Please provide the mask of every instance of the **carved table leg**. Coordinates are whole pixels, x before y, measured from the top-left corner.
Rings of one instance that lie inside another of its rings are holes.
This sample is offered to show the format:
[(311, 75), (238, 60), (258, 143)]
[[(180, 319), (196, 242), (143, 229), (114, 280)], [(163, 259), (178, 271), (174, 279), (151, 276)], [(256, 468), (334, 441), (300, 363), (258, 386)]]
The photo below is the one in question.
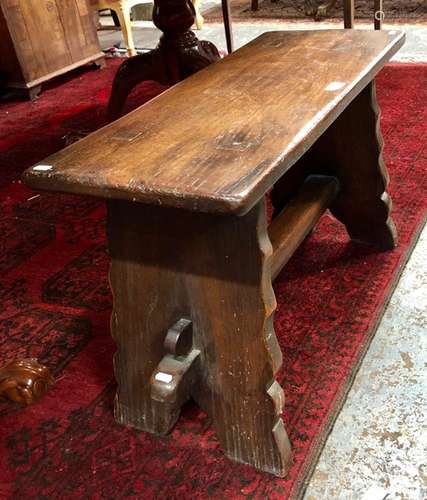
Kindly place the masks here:
[[(288, 175), (299, 176), (303, 177), (311, 173), (319, 173), (336, 176), (340, 183), (340, 192), (331, 208), (332, 213), (345, 225), (351, 238), (374, 245), (382, 250), (393, 249), (397, 243), (397, 234), (393, 221), (390, 216), (391, 200), (386, 190), (389, 180), (382, 156), (383, 142), (380, 130), (380, 114), (375, 91), (375, 82), (371, 82), (352, 102), (310, 149), (292, 168)], [(286, 175), (276, 185), (273, 191), (273, 199), (277, 210), (280, 208), (280, 199), (286, 199), (287, 189)]]
[(127, 98), (132, 89), (139, 83), (145, 80), (151, 80), (156, 81), (162, 84), (168, 84), (168, 77), (166, 71), (166, 65), (157, 49), (147, 53), (138, 55), (125, 60), (118, 69), (113, 82), (108, 107), (108, 115), (111, 120), (117, 119), (121, 113)]
[[(167, 432), (176, 420), (180, 406), (190, 395), (210, 415), (222, 446), (229, 457), (280, 476), (285, 475), (290, 465), (291, 455), (289, 441), (280, 415), (284, 402), (283, 390), (273, 377), (283, 361), (273, 329), (273, 315), (276, 305), (271, 283), (271, 245), (267, 235), (264, 201), (243, 217), (200, 214), (173, 209), (155, 208), (127, 202), (115, 201), (109, 203), (109, 241), (112, 264), (110, 276), (114, 299), (112, 330), (119, 349), (114, 360), (119, 389), (116, 404), (116, 420), (152, 432)], [(184, 357), (170, 351), (165, 355), (165, 336), (172, 326), (175, 331), (181, 318), (192, 326), (191, 346), (187, 346)], [(162, 381), (166, 388), (162, 393)]]
[(163, 84), (174, 84), (205, 67), (220, 58), (219, 52), (211, 42), (199, 41), (195, 35), (190, 29), (193, 24), (195, 16), (195, 10), (190, 0), (154, 0), (153, 22), (163, 33), (157, 48), (145, 54), (133, 57), (125, 61), (119, 69), (115, 77), (108, 107), (109, 116), (112, 121), (119, 117), (126, 99), (131, 90), (140, 82), (148, 80), (153, 80)]

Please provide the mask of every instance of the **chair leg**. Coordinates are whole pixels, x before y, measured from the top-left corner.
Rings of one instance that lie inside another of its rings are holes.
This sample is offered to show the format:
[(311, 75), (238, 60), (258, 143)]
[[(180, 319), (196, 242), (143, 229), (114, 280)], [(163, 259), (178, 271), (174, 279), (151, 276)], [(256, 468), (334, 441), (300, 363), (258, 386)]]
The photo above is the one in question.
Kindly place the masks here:
[(113, 18), (114, 26), (119, 27), (120, 27), (120, 22), (116, 12), (112, 9), (110, 9), (112, 20)]
[(374, 5), (374, 9), (375, 13), (374, 14), (374, 26), (375, 30), (381, 30), (382, 28), (382, 24), (384, 16), (383, 7), (383, 1), (381, 0), (375, 0)]
[(118, 7), (119, 8), (114, 8), (115, 11), (119, 20), (120, 26), (122, 31), (124, 42), (126, 46), (129, 57), (136, 55), (136, 52), (133, 39), (131, 26), (130, 15), (130, 9), (126, 7), (122, 1)]
[(201, 0), (192, 0), (193, 5), (195, 10), (195, 23), (198, 30), (202, 29), (204, 24), (204, 19), (200, 12), (200, 6)]
[(225, 32), (227, 47), (227, 52), (230, 54), (234, 49), (234, 45), (232, 27), (231, 12), (229, 0), (222, 0), (222, 7), (223, 17)]
[(354, 0), (344, 0), (344, 28), (348, 29), (352, 29), (354, 28), (354, 24), (355, 8)]

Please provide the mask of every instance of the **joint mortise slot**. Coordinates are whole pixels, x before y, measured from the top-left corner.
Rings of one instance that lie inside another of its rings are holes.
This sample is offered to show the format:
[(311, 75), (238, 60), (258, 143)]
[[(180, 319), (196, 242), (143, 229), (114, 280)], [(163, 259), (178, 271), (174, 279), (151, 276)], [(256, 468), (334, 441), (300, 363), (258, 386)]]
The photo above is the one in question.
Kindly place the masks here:
[(335, 198), (339, 189), (339, 182), (335, 177), (329, 176), (312, 175), (308, 177), (296, 195), (273, 220), (269, 228), (269, 236), (273, 247), (272, 268), (272, 280), (276, 277), (298, 247), (316, 223)]

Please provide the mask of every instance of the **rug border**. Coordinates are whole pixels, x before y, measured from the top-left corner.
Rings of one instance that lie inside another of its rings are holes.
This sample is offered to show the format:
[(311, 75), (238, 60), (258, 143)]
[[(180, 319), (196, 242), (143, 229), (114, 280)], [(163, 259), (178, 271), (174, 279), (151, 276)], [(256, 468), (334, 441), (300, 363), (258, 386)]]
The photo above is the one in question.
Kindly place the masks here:
[(397, 267), (397, 272), (391, 281), (385, 294), (385, 299), (382, 305), (378, 310), (376, 319), (373, 323), (368, 334), (366, 340), (359, 350), (357, 362), (353, 366), (342, 388), (337, 396), (331, 413), (328, 417), (324, 429), (319, 435), (317, 439), (311, 444), (312, 453), (303, 469), (300, 480), (297, 480), (288, 497), (289, 500), (302, 500), (310, 483), (311, 479), (318, 464), (324, 448), (345, 403), (369, 348), (377, 332), (379, 325), (390, 302), (394, 292), (421, 235), (424, 229), (427, 225), (427, 214), (424, 214), (412, 237), (407, 249), (400, 258)]

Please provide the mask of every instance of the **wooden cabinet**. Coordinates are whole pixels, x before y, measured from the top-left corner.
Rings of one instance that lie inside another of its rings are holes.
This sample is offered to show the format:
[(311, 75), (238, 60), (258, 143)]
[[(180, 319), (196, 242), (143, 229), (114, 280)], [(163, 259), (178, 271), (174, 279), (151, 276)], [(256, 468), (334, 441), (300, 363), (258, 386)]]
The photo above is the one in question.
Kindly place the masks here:
[(27, 90), (32, 98), (37, 95), (43, 82), (77, 67), (92, 62), (103, 64), (103, 53), (101, 52), (88, 0), (0, 0), (0, 70), (2, 86)]

